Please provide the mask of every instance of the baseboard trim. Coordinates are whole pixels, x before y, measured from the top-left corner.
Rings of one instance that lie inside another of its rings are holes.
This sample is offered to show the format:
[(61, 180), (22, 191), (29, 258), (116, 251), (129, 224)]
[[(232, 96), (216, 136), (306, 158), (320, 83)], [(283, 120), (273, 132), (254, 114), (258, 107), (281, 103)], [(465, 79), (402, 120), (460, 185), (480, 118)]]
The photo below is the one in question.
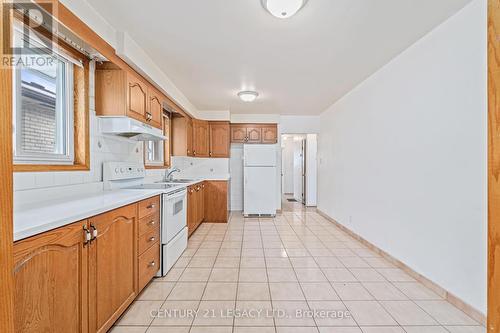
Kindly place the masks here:
[(373, 251), (379, 254), (395, 266), (401, 269), (418, 281), (461, 310), (475, 320), (484, 326), (486, 326), (487, 319), (485, 314), (465, 302), (458, 297), (419, 273), (415, 271), (404, 263), (394, 257), (360, 236), (345, 226), (336, 221), (327, 214), (316, 208), (317, 213), (331, 222), (355, 239)]

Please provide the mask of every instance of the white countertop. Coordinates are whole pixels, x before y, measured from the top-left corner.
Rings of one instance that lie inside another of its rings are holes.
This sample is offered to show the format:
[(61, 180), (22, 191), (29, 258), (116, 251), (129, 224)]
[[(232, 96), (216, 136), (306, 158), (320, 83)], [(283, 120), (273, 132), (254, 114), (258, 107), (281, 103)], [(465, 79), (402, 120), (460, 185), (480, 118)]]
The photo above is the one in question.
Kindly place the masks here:
[(70, 198), (47, 201), (28, 207), (23, 208), (14, 212), (14, 241), (25, 238), (69, 224), (121, 207), (159, 194), (164, 193), (160, 190), (117, 190), (113, 191), (103, 191), (82, 196), (75, 196)]
[[(144, 190), (120, 189), (122, 190), (104, 191), (100, 191), (79, 195), (75, 195), (34, 203), (27, 204), (19, 203), (18, 208), (14, 210), (14, 241), (19, 240), (88, 218), (165, 192), (163, 190), (151, 189)], [(208, 177), (193, 177), (193, 182), (180, 184), (178, 188), (188, 186), (206, 180), (229, 180), (229, 175), (215, 175)], [(58, 191), (55, 187), (53, 191)]]

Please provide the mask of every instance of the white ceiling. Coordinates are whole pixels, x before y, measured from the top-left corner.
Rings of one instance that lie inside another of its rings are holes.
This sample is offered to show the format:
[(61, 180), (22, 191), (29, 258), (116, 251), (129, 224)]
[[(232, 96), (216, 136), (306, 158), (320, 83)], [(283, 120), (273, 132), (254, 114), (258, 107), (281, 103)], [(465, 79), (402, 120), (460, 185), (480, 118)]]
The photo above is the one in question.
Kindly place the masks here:
[[(394, 57), (464, 6), (471, 0), (312, 0), (294, 17), (284, 20), (274, 18), (262, 8), (259, 0), (87, 0), (116, 29), (127, 32), (149, 55), (173, 82), (199, 110), (229, 110), (233, 113), (271, 113), (305, 115), (319, 114), (337, 100)], [(239, 90), (257, 90), (260, 95), (255, 103), (241, 103), (236, 95)]]

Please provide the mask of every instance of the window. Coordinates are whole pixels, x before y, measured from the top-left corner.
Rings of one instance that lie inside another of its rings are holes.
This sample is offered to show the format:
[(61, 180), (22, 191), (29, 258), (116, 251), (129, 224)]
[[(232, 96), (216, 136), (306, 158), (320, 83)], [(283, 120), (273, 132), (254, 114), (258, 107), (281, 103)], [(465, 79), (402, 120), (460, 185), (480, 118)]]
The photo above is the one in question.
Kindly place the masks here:
[(70, 164), (74, 163), (73, 120), (73, 64), (60, 56), (54, 55), (44, 59), (51, 60), (38, 67), (28, 67), (18, 66), (15, 71), (14, 78), (15, 85), (14, 136), (14, 163), (19, 164), (27, 163)]
[[(21, 54), (20, 58), (26, 56), (36, 60), (27, 64), (22, 61), (18, 62), (13, 71), (13, 150), (14, 171), (90, 170), (88, 90), (90, 60), (87, 56), (60, 39), (49, 40), (41, 30), (26, 32), (20, 20), (13, 23), (13, 44), (17, 47), (29, 44), (29, 54)], [(49, 50), (46, 45), (53, 45)]]
[(170, 166), (170, 123), (169, 116), (164, 112), (162, 119), (163, 135), (168, 139), (164, 141), (149, 141), (145, 142), (144, 146), (145, 156), (144, 154), (145, 163), (146, 167), (153, 168), (165, 168)]
[(164, 162), (164, 146), (163, 141), (148, 141), (145, 143), (146, 165), (153, 166), (157, 165), (159, 166), (163, 166)]

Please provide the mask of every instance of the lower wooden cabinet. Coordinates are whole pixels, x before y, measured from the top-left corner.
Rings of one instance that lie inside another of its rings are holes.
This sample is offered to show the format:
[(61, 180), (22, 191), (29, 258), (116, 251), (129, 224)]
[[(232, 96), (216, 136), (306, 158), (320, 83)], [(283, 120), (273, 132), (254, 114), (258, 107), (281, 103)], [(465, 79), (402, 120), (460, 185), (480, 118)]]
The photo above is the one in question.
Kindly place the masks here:
[[(132, 204), (97, 216), (28, 238), (14, 243), (14, 270), (15, 292), (14, 302), (15, 312), (15, 332), (105, 332), (109, 329), (135, 298), (139, 292), (152, 278), (158, 270), (160, 249), (158, 241), (151, 241), (151, 237), (159, 237), (159, 207), (151, 209), (150, 215), (138, 220), (139, 205), (151, 205), (150, 201)], [(142, 244), (138, 229), (141, 223), (143, 233)], [(139, 254), (139, 245), (144, 252)]]
[(88, 226), (87, 221), (82, 221), (14, 243), (14, 298), (15, 332), (29, 333), (34, 332), (88, 332), (88, 300), (87, 296), (88, 286), (88, 247), (84, 243), (84, 235), (83, 228)]
[(204, 181), (196, 184), (189, 186), (187, 190), (188, 194), (187, 207), (187, 215), (188, 231), (188, 235), (191, 235), (205, 219), (204, 212), (204, 207), (205, 203), (204, 199), (205, 187)]
[(137, 220), (137, 205), (130, 205), (89, 219), (90, 229), (97, 231), (97, 237), (90, 243), (89, 252), (89, 320), (91, 332), (106, 332), (135, 298), (137, 294), (136, 274), (137, 270), (137, 250), (136, 246)]
[(188, 193), (187, 208), (188, 235), (191, 235), (199, 226), (203, 222), (228, 222), (228, 181), (205, 181), (189, 186), (187, 190)]
[(228, 221), (228, 181), (205, 181), (205, 211), (204, 215), (206, 221), (211, 222), (222, 222), (224, 223)]

